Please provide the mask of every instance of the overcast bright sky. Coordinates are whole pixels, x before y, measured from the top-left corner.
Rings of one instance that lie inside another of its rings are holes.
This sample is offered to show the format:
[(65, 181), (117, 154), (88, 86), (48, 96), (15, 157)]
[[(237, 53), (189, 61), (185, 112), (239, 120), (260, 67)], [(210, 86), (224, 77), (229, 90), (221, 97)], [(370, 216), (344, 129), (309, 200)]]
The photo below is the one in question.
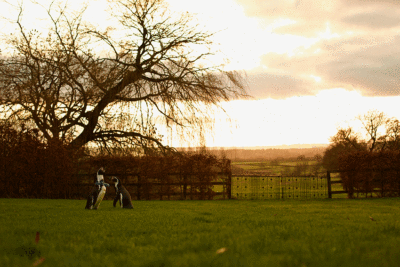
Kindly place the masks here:
[(236, 68), (245, 68), (248, 72), (251, 91), (256, 98), (272, 98), (279, 99), (303, 95), (315, 95), (321, 90), (332, 88), (342, 88), (359, 91), (363, 96), (397, 96), (400, 92), (398, 85), (400, 70), (399, 65), (400, 53), (400, 1), (390, 0), (318, 0), (282, 0), (276, 1), (254, 0), (217, 0), (191, 1), (169, 0), (173, 6), (179, 3), (180, 8), (195, 12), (203, 12), (207, 25), (227, 30), (221, 34), (220, 40)]
[(329, 137), (336, 133), (337, 127), (357, 124), (355, 117), (372, 109), (383, 111), (390, 117), (400, 118), (400, 0), (318, 0), (284, 0), (276, 1), (254, 0), (216, 0), (193, 1), (169, 0), (173, 8), (194, 12), (211, 28), (222, 30), (217, 39), (221, 44), (221, 51), (231, 59), (231, 69), (245, 69), (247, 73), (250, 93), (255, 99), (230, 103), (228, 112), (237, 124), (229, 131), (224, 127), (217, 128), (212, 144), (230, 146), (263, 146), (287, 144), (329, 143)]
[[(365, 113), (372, 108), (384, 112), (390, 117), (400, 118), (400, 34), (400, 0), (394, 0), (258, 0), (168, 0), (172, 9), (178, 11), (188, 11), (196, 16), (198, 23), (213, 31), (218, 31), (214, 39), (222, 56), (231, 59), (227, 69), (244, 69), (248, 76), (249, 92), (254, 98), (243, 101), (235, 101), (224, 105), (229, 114), (228, 123), (224, 116), (218, 116), (214, 135), (207, 140), (208, 146), (269, 146), (286, 144), (329, 143), (329, 137), (335, 134), (337, 127), (353, 123), (355, 116)], [(106, 0), (92, 0), (89, 15), (101, 20), (98, 10), (102, 8)], [(70, 4), (80, 1), (70, 0)]]

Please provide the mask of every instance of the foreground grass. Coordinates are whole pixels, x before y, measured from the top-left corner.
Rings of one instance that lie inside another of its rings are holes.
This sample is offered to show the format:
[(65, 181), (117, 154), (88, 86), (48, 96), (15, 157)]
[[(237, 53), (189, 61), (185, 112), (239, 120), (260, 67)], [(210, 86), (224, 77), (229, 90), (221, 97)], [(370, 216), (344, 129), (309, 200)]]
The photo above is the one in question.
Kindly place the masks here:
[[(84, 210), (85, 200), (52, 200), (0, 199), (0, 258), (1, 266), (31, 266), (39, 257), (38, 253), (31, 259), (21, 253), (20, 247), (35, 247), (45, 261), (38, 266), (234, 266), (398, 266), (400, 261), (400, 199), (348, 199), (292, 201), (146, 201), (134, 202), (135, 210), (125, 210), (113, 208), (111, 201), (103, 201), (98, 211)], [(36, 246), (34, 241), (36, 231), (40, 232), (40, 241)]]

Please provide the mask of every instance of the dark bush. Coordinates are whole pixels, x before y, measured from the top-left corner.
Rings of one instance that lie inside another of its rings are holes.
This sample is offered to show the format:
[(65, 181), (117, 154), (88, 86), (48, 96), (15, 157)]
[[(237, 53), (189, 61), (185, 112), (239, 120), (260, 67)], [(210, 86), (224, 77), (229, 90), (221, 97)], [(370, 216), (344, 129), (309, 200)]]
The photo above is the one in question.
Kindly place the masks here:
[(5, 189), (0, 191), (0, 197), (11, 197), (16, 198), (20, 197), (33, 198), (69, 198), (68, 186), (74, 170), (70, 154), (61, 143), (53, 142), (46, 144), (42, 142), (37, 130), (33, 129), (28, 129), (23, 126), (18, 130), (8, 124), (2, 124), (0, 127), (0, 159), (1, 165), (0, 176), (0, 186)]
[(378, 196), (400, 196), (400, 152), (396, 151), (383, 151), (377, 152), (359, 151), (357, 152), (351, 152), (341, 155), (338, 160), (339, 168), (342, 171), (341, 174), (344, 189), (348, 191), (348, 197), (353, 198), (355, 193), (363, 193), (367, 195), (374, 192), (378, 194)]
[(215, 196), (212, 183), (218, 180), (218, 174), (222, 172), (226, 174), (230, 172), (230, 165), (227, 160), (223, 160), (219, 159), (215, 156), (203, 153), (175, 153), (170, 155), (137, 157), (133, 156), (101, 156), (93, 157), (86, 161), (84, 173), (94, 173), (98, 166), (104, 166), (106, 170), (106, 177), (117, 175), (126, 186), (131, 193), (134, 199), (163, 199), (164, 196), (168, 199), (186, 199), (188, 196), (191, 199), (211, 199)]
[[(83, 157), (81, 151), (75, 152), (69, 151), (61, 142), (54, 140), (44, 143), (36, 130), (23, 127), (17, 129), (8, 124), (2, 124), (0, 128), (0, 159), (1, 165), (0, 176), (0, 185), (4, 190), (0, 190), (0, 197), (25, 198), (85, 198), (93, 185), (94, 175), (102, 165), (106, 170), (106, 182), (110, 183), (111, 176), (118, 176), (130, 192), (134, 199), (187, 199), (212, 199), (214, 195), (212, 182), (217, 181), (219, 173), (223, 172), (226, 176), (230, 171), (230, 164), (225, 160), (220, 160), (215, 156), (204, 153), (173, 153), (161, 156), (149, 156), (137, 157), (128, 155), (122, 156), (105, 156)], [(106, 198), (113, 198), (113, 186)]]

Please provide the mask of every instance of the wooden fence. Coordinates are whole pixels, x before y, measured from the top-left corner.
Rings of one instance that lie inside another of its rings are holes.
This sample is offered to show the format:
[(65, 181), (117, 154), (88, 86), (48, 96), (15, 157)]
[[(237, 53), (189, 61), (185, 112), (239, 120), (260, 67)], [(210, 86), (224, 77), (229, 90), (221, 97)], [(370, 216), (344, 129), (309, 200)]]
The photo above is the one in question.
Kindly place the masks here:
[[(137, 174), (109, 174), (106, 177), (106, 182), (110, 182), (107, 177), (118, 176), (131, 195), (133, 200), (148, 200), (155, 199), (164, 200), (229, 199), (233, 198), (236, 199), (298, 199), (321, 198), (327, 198), (331, 191), (329, 191), (328, 180), (326, 176), (303, 176), (299, 177), (255, 175), (233, 175), (232, 174), (219, 172), (212, 182), (207, 183), (201, 182), (190, 182), (191, 179), (186, 179), (178, 174), (170, 174), (170, 176), (175, 177), (175, 182), (161, 182), (149, 181), (141, 177)], [(82, 182), (75, 185), (73, 198), (85, 198), (93, 185), (89, 175), (80, 175)], [(116, 189), (111, 185), (107, 192), (106, 199), (112, 199)], [(200, 173), (192, 173), (193, 177)]]
[[(221, 172), (215, 173), (211, 182), (195, 182), (194, 177), (201, 175), (201, 173), (191, 173), (190, 175), (174, 174), (169, 174), (169, 179), (166, 179), (167, 182), (149, 180), (144, 177), (137, 174), (109, 174), (106, 176), (106, 182), (110, 183), (107, 177), (118, 176), (131, 194), (133, 200), (144, 200), (157, 199), (162, 200), (231, 199), (298, 199), (321, 198), (332, 198), (333, 195), (341, 195), (348, 194), (348, 190), (343, 189), (343, 183), (340, 174), (347, 171), (339, 170), (326, 171), (326, 175), (321, 174), (317, 176), (279, 176), (257, 175), (233, 175), (229, 172)], [(80, 174), (78, 179), (80, 182), (71, 186), (71, 198), (86, 198), (88, 193), (93, 185), (93, 175)], [(111, 185), (105, 199), (113, 199), (115, 191), (113, 185)], [(373, 189), (374, 196), (384, 196), (383, 189)], [(360, 191), (354, 191), (356, 197), (369, 195), (364, 192)]]
[[(332, 175), (330, 174), (340, 173), (340, 171), (336, 170), (332, 171), (327, 171), (327, 176), (328, 194), (328, 198), (332, 198), (332, 195), (335, 194), (341, 194), (348, 193), (347, 190), (344, 190), (342, 185), (342, 181), (340, 177), (332, 177)], [(339, 187), (335, 185), (340, 185), (340, 187)], [(333, 188), (334, 187), (336, 188)]]
[[(328, 198), (332, 198), (332, 195), (341, 194), (347, 194), (347, 197), (353, 198), (354, 197), (387, 197), (400, 196), (400, 170), (394, 169), (363, 169), (359, 170), (333, 170), (327, 171), (328, 194)], [(344, 183), (342, 179), (342, 174), (344, 174), (347, 179), (357, 176), (357, 179), (348, 181), (349, 184)]]
[[(106, 195), (106, 199), (113, 199), (115, 192), (115, 188), (108, 177), (117, 176), (130, 193), (133, 200), (150, 200), (154, 199), (165, 200), (184, 200), (189, 199), (193, 200), (200, 199), (231, 199), (231, 174), (228, 172), (219, 172), (213, 174), (213, 178), (211, 182), (197, 182), (195, 178), (205, 174), (199, 173), (194, 173), (182, 175), (178, 173), (172, 174), (168, 174), (168, 179), (156, 181), (145, 176), (133, 173), (117, 174), (110, 173), (106, 175), (105, 182), (110, 184)], [(80, 199), (85, 198), (93, 185), (93, 176), (96, 174), (79, 174), (77, 180), (81, 181), (70, 186), (73, 193), (71, 197)]]

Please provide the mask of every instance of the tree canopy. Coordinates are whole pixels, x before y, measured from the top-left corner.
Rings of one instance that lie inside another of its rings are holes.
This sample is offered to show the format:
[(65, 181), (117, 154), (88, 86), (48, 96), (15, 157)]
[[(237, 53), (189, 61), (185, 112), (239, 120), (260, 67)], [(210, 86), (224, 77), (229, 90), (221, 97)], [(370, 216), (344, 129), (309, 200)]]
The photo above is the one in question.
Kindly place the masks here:
[(48, 26), (47, 30), (29, 30), (24, 19), (24, 8), (22, 4), (16, 6), (17, 16), (10, 21), (18, 28), (15, 33), (5, 36), (5, 43), (0, 62), (0, 101), (3, 118), (9, 121), (30, 124), (37, 128), (46, 140), (60, 140), (74, 150), (90, 142), (94, 142), (104, 147), (119, 145), (133, 147), (151, 147), (166, 148), (161, 135), (157, 128), (157, 123), (182, 128), (201, 125), (209, 107), (215, 107), (222, 101), (226, 101), (246, 95), (244, 76), (236, 72), (224, 71), (222, 65), (214, 64), (210, 58), (214, 55), (211, 38), (212, 34), (199, 29), (189, 14), (172, 14), (163, 0), (109, 0), (109, 13), (113, 23), (108, 27), (95, 26), (84, 20), (84, 15), (88, 5), (74, 11), (65, 4), (53, 1), (47, 6), (42, 6), (47, 15)]
[(357, 117), (357, 118), (361, 123), (363, 132), (360, 133), (355, 131), (352, 127), (338, 129), (338, 131), (335, 135), (331, 137), (331, 144), (325, 152), (323, 159), (323, 165), (326, 169), (333, 170), (338, 169), (338, 159), (341, 155), (352, 152), (361, 151), (370, 152), (393, 151), (400, 151), (400, 123), (398, 119), (394, 118), (389, 118), (385, 113), (375, 110), (371, 110), (364, 114)]

